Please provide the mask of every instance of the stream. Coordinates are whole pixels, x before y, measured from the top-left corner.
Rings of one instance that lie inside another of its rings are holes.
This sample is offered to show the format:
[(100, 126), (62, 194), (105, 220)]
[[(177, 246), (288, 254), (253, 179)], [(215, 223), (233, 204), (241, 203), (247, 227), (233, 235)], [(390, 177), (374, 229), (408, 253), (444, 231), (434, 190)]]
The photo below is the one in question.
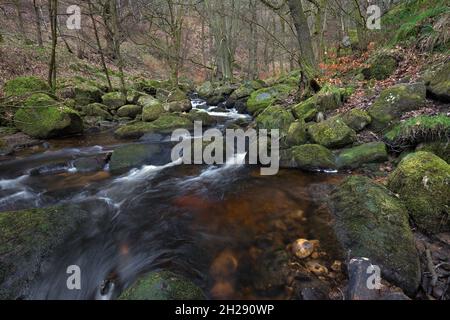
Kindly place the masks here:
[[(71, 237), (46, 265), (45, 272), (31, 287), (30, 299), (115, 299), (141, 276), (155, 270), (171, 270), (188, 278), (201, 287), (209, 299), (284, 299), (293, 297), (286, 289), (287, 281), (284, 270), (290, 258), (286, 247), (298, 238), (319, 240), (322, 250), (327, 254), (324, 260), (329, 266), (335, 259), (341, 259), (327, 215), (321, 208), (325, 195), (344, 177), (339, 174), (307, 173), (296, 170), (282, 170), (276, 176), (261, 176), (258, 167), (245, 165), (231, 158), (222, 166), (185, 165), (165, 159), (119, 174), (110, 173), (107, 165), (97, 172), (80, 172), (72, 165), (76, 159), (84, 157), (104, 157), (120, 146), (136, 142), (115, 139), (111, 130), (81, 137), (49, 140), (47, 147), (21, 151), (0, 162), (0, 211), (5, 211), (70, 204), (75, 204), (89, 212), (90, 217), (81, 230)], [(199, 100), (193, 100), (194, 108), (203, 109), (218, 119), (218, 128), (223, 129), (231, 122), (249, 117), (234, 110), (227, 112), (216, 111)], [(66, 284), (67, 277), (66, 268), (71, 265), (79, 265), (82, 273), (82, 290), (68, 290)], [(169, 141), (138, 141), (138, 143), (166, 145)]]

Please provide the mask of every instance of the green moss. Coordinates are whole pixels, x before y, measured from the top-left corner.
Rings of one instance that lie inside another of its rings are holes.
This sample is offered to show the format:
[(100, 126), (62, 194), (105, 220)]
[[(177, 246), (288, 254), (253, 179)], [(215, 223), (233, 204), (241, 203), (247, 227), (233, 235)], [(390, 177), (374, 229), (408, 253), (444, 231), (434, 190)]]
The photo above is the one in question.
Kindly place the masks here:
[(77, 112), (63, 105), (57, 105), (57, 102), (45, 94), (34, 94), (25, 101), (24, 106), (15, 113), (14, 120), (14, 124), (18, 129), (31, 136), (37, 138), (44, 138), (81, 133), (83, 129), (81, 118)]
[(106, 105), (109, 109), (113, 109), (115, 110), (126, 104), (126, 97), (120, 92), (111, 92), (102, 96), (102, 100), (104, 105)]
[(368, 143), (352, 148), (344, 150), (340, 152), (337, 158), (337, 166), (340, 168), (345, 168), (354, 169), (359, 167), (362, 165), (367, 163), (382, 162), (387, 160), (388, 156), (385, 144), (381, 142), (371, 142), (373, 143)]
[(4, 93), (6, 97), (13, 96), (21, 96), (34, 93), (43, 91), (44, 92), (49, 92), (50, 88), (46, 82), (36, 77), (30, 76), (24, 77), (18, 77), (12, 80), (6, 82), (4, 89)]
[(276, 102), (288, 98), (289, 94), (293, 89), (293, 87), (281, 84), (275, 86), (267, 88), (263, 88), (253, 92), (247, 102), (247, 107), (248, 111), (252, 114), (258, 114), (270, 105)]
[(86, 82), (75, 85), (73, 89), (74, 91), (74, 98), (77, 104), (81, 106), (86, 105), (91, 103), (100, 102), (103, 92), (97, 87), (88, 83), (87, 84)]
[(371, 118), (369, 114), (365, 111), (360, 109), (352, 109), (344, 114), (341, 118), (344, 123), (348, 126), (354, 130), (358, 132), (362, 130), (368, 125), (371, 123)]
[(364, 257), (369, 258), (373, 264), (380, 267), (384, 278), (401, 288), (408, 294), (413, 295), (419, 286), (421, 277), (419, 259), (415, 246), (414, 239), (408, 220), (408, 214), (404, 205), (389, 190), (365, 177), (359, 176), (353, 176), (348, 178), (340, 185), (336, 189), (330, 197), (330, 204), (336, 219), (335, 227), (337, 236), (349, 258)]
[(94, 103), (86, 106), (81, 107), (81, 111), (84, 115), (89, 116), (93, 116), (100, 117), (105, 120), (112, 120), (112, 115), (107, 111), (107, 107), (99, 103)]
[(400, 163), (395, 171), (389, 176), (388, 185), (393, 192), (398, 193), (408, 209), (414, 221), (419, 228), (429, 233), (436, 233), (450, 230), (450, 223), (449, 219), (450, 209), (450, 165), (443, 160), (432, 153), (419, 151), (406, 156)]
[(399, 152), (415, 146), (421, 142), (442, 141), (447, 141), (450, 136), (450, 117), (443, 115), (439, 115), (437, 116), (420, 116), (409, 119), (399, 124), (385, 134), (384, 138), (390, 147)]
[(369, 80), (370, 79), (383, 80), (387, 78), (394, 73), (398, 65), (396, 58), (389, 53), (383, 51), (378, 53), (369, 59), (368, 63), (370, 64), (370, 67), (362, 70), (364, 77)]
[(426, 89), (423, 83), (417, 83), (415, 84), (400, 84), (384, 90), (381, 93), (379, 97), (369, 109), (368, 112), (372, 119), (371, 127), (376, 130), (382, 130), (388, 127), (399, 119), (404, 112), (413, 111), (426, 103)]
[(427, 89), (431, 96), (436, 99), (445, 102), (450, 102), (450, 62), (448, 62), (436, 72), (425, 78), (427, 82)]
[(133, 119), (137, 116), (142, 113), (143, 108), (141, 106), (135, 105), (127, 105), (120, 107), (117, 112), (117, 116), (122, 117), (128, 117)]
[(270, 131), (272, 129), (278, 129), (281, 137), (283, 137), (287, 135), (290, 126), (295, 120), (291, 112), (280, 106), (276, 105), (277, 106), (271, 106), (267, 108), (261, 113), (260, 113), (256, 119), (258, 129), (266, 129)]
[(356, 134), (354, 130), (350, 128), (338, 117), (333, 117), (322, 122), (309, 126), (308, 131), (310, 137), (312, 141), (328, 148), (336, 148), (343, 147), (356, 141)]
[(190, 281), (169, 271), (162, 271), (158, 272), (153, 272), (139, 280), (130, 288), (125, 291), (120, 297), (121, 300), (204, 300), (205, 297), (201, 289)]
[(231, 94), (230, 98), (233, 100), (237, 100), (249, 97), (253, 92), (260, 89), (264, 87), (264, 85), (259, 81), (246, 81), (237, 89)]
[(307, 144), (303, 145), (294, 147), (290, 150), (293, 161), (295, 162), (297, 167), (306, 170), (328, 170), (336, 168), (335, 161), (335, 157), (331, 151), (324, 147), (319, 145), (311, 144)]
[(308, 139), (305, 122), (302, 120), (297, 120), (290, 125), (287, 135), (286, 140), (287, 145), (290, 146), (298, 146), (306, 143)]

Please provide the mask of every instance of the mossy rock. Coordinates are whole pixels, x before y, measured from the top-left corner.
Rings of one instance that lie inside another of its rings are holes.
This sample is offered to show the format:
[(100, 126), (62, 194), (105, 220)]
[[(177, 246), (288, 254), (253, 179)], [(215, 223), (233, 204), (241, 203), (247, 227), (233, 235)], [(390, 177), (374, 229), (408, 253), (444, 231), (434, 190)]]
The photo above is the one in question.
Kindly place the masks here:
[(237, 100), (249, 97), (253, 92), (260, 89), (264, 87), (264, 84), (259, 81), (254, 80), (252, 81), (247, 81), (245, 82), (231, 94), (230, 99), (235, 100)]
[(146, 164), (153, 164), (152, 161), (160, 154), (161, 150), (159, 146), (155, 144), (147, 145), (149, 144), (133, 144), (129, 145), (122, 146), (114, 150), (109, 164), (109, 168), (111, 172), (115, 173), (119, 172), (119, 173), (131, 168), (139, 167)]
[(385, 52), (382, 52), (369, 59), (368, 63), (371, 65), (367, 68), (362, 71), (364, 76), (367, 80), (374, 79), (379, 80), (383, 80), (387, 78), (392, 75), (397, 68), (398, 67), (398, 63), (395, 57), (390, 54)]
[(261, 113), (260, 113), (256, 119), (256, 122), (258, 129), (267, 129), (270, 134), (270, 129), (278, 129), (281, 138), (286, 136), (291, 125), (295, 120), (291, 112), (281, 106), (275, 105), (276, 106), (271, 106), (267, 108)]
[(205, 82), (199, 86), (198, 86), (196, 90), (200, 97), (204, 98), (208, 98), (212, 96), (214, 93), (214, 86), (211, 81), (207, 81)]
[(83, 125), (80, 115), (75, 111), (63, 105), (57, 105), (57, 102), (45, 94), (34, 94), (26, 100), (23, 107), (18, 110), (14, 116), (14, 123), (17, 128), (23, 132), (35, 138), (41, 138), (41, 139), (75, 134), (82, 133), (83, 129)]
[(49, 92), (50, 88), (47, 83), (43, 80), (39, 78), (32, 76), (24, 76), (22, 77), (18, 77), (14, 79), (7, 81), (4, 86), (4, 93), (6, 97), (17, 96), (23, 96), (29, 94), (40, 92)]
[(312, 141), (328, 148), (336, 148), (343, 147), (347, 145), (351, 144), (356, 141), (356, 134), (354, 130), (349, 127), (338, 117), (333, 117), (322, 122), (311, 125), (308, 128), (308, 133)]
[(88, 213), (73, 206), (63, 206), (38, 209), (33, 209), (11, 212), (0, 212), (0, 299), (13, 299), (26, 298), (27, 292), (33, 280), (38, 277), (45, 267), (44, 263), (49, 259), (58, 247), (63, 244), (65, 239), (79, 228), (88, 219)]
[(168, 134), (177, 129), (189, 129), (193, 128), (193, 124), (191, 120), (186, 117), (177, 115), (167, 114), (162, 114), (158, 119), (152, 122), (137, 122), (129, 124), (124, 125), (115, 131), (115, 135), (120, 138), (127, 139), (139, 138), (148, 133), (166, 133)]
[(109, 120), (109, 121), (113, 119), (112, 115), (107, 111), (107, 107), (99, 103), (94, 103), (86, 106), (81, 106), (81, 111), (84, 115), (89, 116), (93, 116), (102, 118), (104, 120)]
[(297, 167), (306, 170), (332, 170), (336, 168), (335, 160), (335, 156), (331, 151), (324, 147), (320, 145), (314, 144), (304, 144), (306, 145), (296, 146), (290, 149), (291, 156)]
[(306, 129), (306, 123), (302, 120), (297, 120), (290, 125), (286, 138), (286, 144), (289, 146), (298, 146), (304, 144), (308, 141), (308, 135)]
[(120, 107), (117, 111), (117, 116), (122, 117), (127, 117), (133, 119), (135, 119), (138, 115), (142, 113), (143, 109), (141, 106), (137, 105), (127, 105)]
[(154, 121), (160, 117), (160, 116), (166, 112), (164, 109), (163, 105), (160, 103), (159, 103), (152, 105), (148, 105), (142, 109), (142, 121), (149, 122)]
[(128, 289), (120, 296), (120, 300), (204, 300), (205, 297), (201, 289), (193, 283), (185, 278), (168, 271), (161, 271), (159, 272), (153, 272), (137, 281), (133, 286)]
[(360, 167), (364, 164), (370, 163), (383, 162), (388, 160), (388, 155), (386, 145), (382, 142), (372, 142), (348, 149), (342, 150), (339, 154), (336, 161), (338, 167), (341, 168), (355, 169)]
[(184, 100), (188, 99), (187, 98), (187, 96), (185, 92), (184, 93), (181, 89), (177, 89), (173, 91), (172, 91), (169, 93), (167, 102), (174, 102)]
[(192, 105), (190, 100), (189, 99), (185, 99), (183, 100), (176, 101), (165, 103), (163, 106), (164, 110), (167, 112), (186, 112), (192, 109)]
[(74, 94), (74, 98), (77, 104), (81, 106), (91, 104), (89, 103), (101, 102), (102, 94), (103, 96), (103, 91), (99, 88), (96, 86), (86, 83), (80, 83), (82, 84), (78, 84), (73, 87)]
[(186, 116), (189, 120), (193, 122), (197, 121), (201, 121), (203, 126), (212, 126), (217, 124), (217, 119), (210, 115), (206, 112), (201, 110), (196, 110), (194, 109), (187, 113)]
[(275, 86), (267, 88), (263, 88), (253, 92), (247, 102), (247, 108), (250, 113), (254, 115), (259, 113), (269, 106), (276, 102), (287, 98), (293, 89), (293, 87), (286, 85), (280, 84)]
[(357, 132), (362, 131), (365, 127), (371, 123), (371, 118), (369, 114), (365, 111), (360, 109), (353, 109), (349, 111), (342, 115), (341, 119), (343, 120), (345, 124)]
[(450, 212), (450, 165), (439, 157), (431, 153), (419, 151), (406, 156), (400, 163), (396, 169), (388, 178), (388, 186), (393, 192), (397, 193), (405, 204), (409, 211), (413, 220), (420, 229), (431, 234), (450, 230), (450, 222), (449, 218)]
[(384, 138), (387, 144), (393, 149), (398, 152), (414, 147), (422, 142), (443, 141), (448, 141), (450, 137), (450, 117), (443, 115), (436, 116), (420, 116), (413, 118), (411, 118), (395, 126), (395, 127), (385, 134)]
[(420, 144), (416, 147), (416, 151), (424, 151), (433, 153), (450, 164), (450, 140), (446, 140), (448, 141), (443, 141), (425, 142)]
[(125, 95), (124, 95), (120, 92), (111, 92), (102, 96), (102, 100), (104, 105), (105, 105), (111, 110), (116, 110), (121, 107), (127, 104), (127, 99)]
[(376, 130), (380, 131), (388, 127), (399, 120), (403, 113), (415, 110), (425, 104), (426, 100), (426, 89), (424, 83), (417, 83), (413, 84), (399, 84), (387, 89), (383, 90), (372, 106), (367, 110), (372, 120), (371, 127)]
[(373, 264), (381, 268), (383, 278), (401, 288), (409, 295), (414, 295), (420, 284), (421, 276), (419, 258), (415, 247), (414, 238), (408, 220), (408, 213), (403, 203), (385, 187), (363, 176), (353, 176), (344, 180), (342, 184), (337, 187), (330, 197), (330, 206), (335, 217), (335, 228), (338, 239), (347, 254), (349, 259), (363, 257), (370, 259)]
[(131, 104), (132, 105), (136, 105), (138, 102), (139, 98), (145, 95), (145, 93), (135, 90), (128, 90), (127, 93), (127, 103)]
[(437, 100), (449, 103), (450, 101), (450, 62), (447, 62), (439, 71), (434, 74), (430, 76), (425, 78), (428, 92), (430, 96)]

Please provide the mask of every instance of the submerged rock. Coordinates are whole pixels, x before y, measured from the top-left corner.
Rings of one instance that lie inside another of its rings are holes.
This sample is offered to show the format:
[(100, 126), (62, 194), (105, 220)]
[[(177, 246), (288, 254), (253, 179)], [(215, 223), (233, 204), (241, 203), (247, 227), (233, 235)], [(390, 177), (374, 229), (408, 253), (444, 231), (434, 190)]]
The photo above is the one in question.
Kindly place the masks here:
[(201, 289), (193, 283), (185, 278), (168, 271), (161, 271), (157, 272), (153, 272), (139, 280), (131, 287), (122, 293), (119, 300), (204, 300), (205, 297)]
[(404, 203), (408, 209), (412, 218), (417, 226), (422, 230), (432, 234), (450, 230), (450, 165), (434, 154), (427, 152), (417, 152), (408, 155), (402, 160), (395, 171), (388, 177), (388, 187), (394, 192), (399, 194), (400, 198)]
[(63, 105), (58, 105), (58, 102), (57, 102), (45, 94), (34, 94), (26, 100), (24, 106), (17, 111), (14, 117), (14, 122), (16, 127), (25, 133), (35, 138), (47, 138), (81, 133), (83, 130), (83, 124), (80, 115), (75, 111)]
[(421, 277), (419, 259), (415, 246), (414, 239), (408, 220), (408, 213), (404, 205), (385, 187), (372, 181), (368, 178), (360, 176), (353, 176), (346, 179), (332, 194), (330, 200), (330, 206), (335, 217), (335, 228), (337, 236), (344, 249), (348, 252), (350, 258), (365, 257), (380, 267), (383, 277), (401, 288), (407, 293), (411, 295), (418, 289)]
[(65, 206), (36, 209), (32, 209), (13, 212), (0, 212), (0, 299), (15, 299), (26, 298), (28, 290), (33, 280), (44, 271), (45, 266), (44, 262), (49, 258), (71, 233), (76, 231), (81, 224), (87, 219), (88, 213), (73, 206)]
[(403, 113), (406, 112), (415, 110), (425, 104), (426, 100), (426, 89), (424, 83), (417, 83), (413, 84), (399, 84), (387, 89), (383, 90), (372, 106), (367, 110), (372, 120), (371, 126), (376, 130), (382, 130), (388, 127), (393, 123), (399, 120)]
[(387, 151), (386, 146), (383, 142), (371, 142), (373, 143), (368, 143), (355, 147), (341, 151), (338, 156), (336, 162), (338, 167), (341, 168), (355, 169), (366, 163), (382, 162), (388, 160), (388, 155)]
[(311, 125), (308, 129), (309, 135), (313, 142), (319, 144), (328, 148), (336, 148), (343, 147), (347, 145), (351, 144), (356, 141), (356, 135), (355, 131), (346, 125), (343, 120), (338, 117), (333, 117), (322, 122), (315, 124)]
[(128, 169), (135, 167), (139, 167), (146, 164), (156, 164), (161, 162), (160, 158), (161, 152), (161, 148), (156, 144), (133, 144), (120, 147), (114, 150), (109, 164), (109, 168), (111, 172), (122, 172)]

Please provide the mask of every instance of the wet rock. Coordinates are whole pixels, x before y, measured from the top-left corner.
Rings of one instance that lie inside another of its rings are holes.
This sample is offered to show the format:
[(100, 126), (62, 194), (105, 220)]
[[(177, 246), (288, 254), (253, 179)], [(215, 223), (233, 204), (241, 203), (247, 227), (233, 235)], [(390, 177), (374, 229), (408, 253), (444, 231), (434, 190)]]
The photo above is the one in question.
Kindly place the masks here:
[(328, 269), (317, 261), (308, 261), (306, 264), (307, 270), (317, 276), (323, 276), (328, 274)]
[(76, 231), (88, 218), (88, 213), (74, 206), (64, 206), (39, 209), (33, 209), (14, 212), (0, 212), (0, 257), (0, 299), (13, 299), (26, 298), (29, 287), (34, 279), (44, 270), (45, 266), (44, 262), (53, 254), (69, 235)]
[(355, 147), (341, 151), (336, 159), (336, 163), (339, 168), (343, 168), (354, 169), (368, 163), (381, 162), (388, 160), (388, 156), (386, 146), (383, 142), (371, 142), (373, 143), (368, 143)]
[(450, 102), (450, 62), (448, 62), (434, 74), (430, 76), (425, 78), (427, 87), (427, 91), (430, 96), (437, 100), (444, 102)]
[(121, 107), (125, 105), (126, 105), (127, 101), (126, 96), (124, 95), (120, 92), (111, 92), (102, 96), (102, 100), (103, 104), (107, 106), (110, 110), (116, 110)]
[(27, 135), (21, 132), (8, 135), (4, 136), (0, 138), (0, 155), (7, 155), (13, 153), (14, 151), (40, 145), (44, 142), (42, 140), (34, 139)]
[(388, 177), (388, 185), (389, 189), (398, 194), (408, 209), (416, 225), (422, 230), (432, 234), (450, 230), (450, 220), (448, 219), (450, 212), (450, 165), (432, 153), (420, 151), (406, 156), (400, 163), (395, 171)]
[(300, 259), (303, 259), (309, 257), (314, 251), (314, 244), (311, 242), (305, 239), (298, 239), (293, 243), (292, 247), (292, 251), (295, 256)]
[(69, 166), (67, 163), (63, 162), (61, 163), (54, 163), (40, 166), (36, 168), (31, 169), (29, 173), (30, 176), (51, 175), (53, 175), (63, 173), (68, 171), (69, 170)]
[(75, 160), (74, 160), (73, 164), (74, 168), (76, 168), (78, 172), (94, 172), (103, 170), (103, 169), (105, 165), (105, 160), (99, 157), (88, 157), (84, 158), (79, 158)]
[(148, 144), (132, 144), (120, 147), (114, 150), (109, 164), (109, 168), (112, 173), (117, 172), (119, 173), (131, 168), (135, 167), (139, 167), (146, 164), (148, 165), (151, 164), (161, 164), (161, 149), (158, 145)]
[(351, 144), (356, 141), (356, 134), (354, 130), (350, 128), (338, 117), (334, 117), (320, 123), (314, 124), (308, 127), (308, 132), (311, 139), (314, 143), (321, 145), (327, 148), (336, 148), (343, 147), (347, 145)]
[(201, 289), (193, 283), (185, 278), (168, 271), (161, 271), (157, 272), (153, 272), (139, 280), (131, 287), (124, 292), (122, 294), (119, 299), (122, 300), (204, 300), (205, 297)]
[(418, 254), (415, 247), (413, 234), (409, 225), (408, 213), (402, 202), (398, 199), (385, 187), (372, 181), (368, 178), (360, 176), (353, 176), (346, 179), (332, 194), (330, 198), (330, 206), (336, 220), (335, 225), (336, 234), (344, 250), (349, 254), (349, 258), (366, 257), (375, 265), (379, 265), (383, 277), (401, 288), (408, 294), (414, 294), (419, 285), (421, 276)]
[(297, 167), (306, 170), (331, 170), (336, 168), (335, 161), (335, 157), (331, 151), (324, 147), (319, 145), (311, 144), (307, 144), (291, 148), (291, 158), (295, 163)]
[[(371, 281), (371, 277), (373, 277), (373, 266), (369, 259), (365, 258), (354, 258), (349, 261), (348, 267), (348, 271), (349, 281), (347, 291), (347, 299), (352, 300), (377, 300), (380, 294), (378, 289), (371, 286), (376, 284)], [(377, 280), (381, 285), (381, 278)]]
[(260, 89), (252, 93), (250, 97), (247, 102), (247, 108), (250, 113), (254, 115), (258, 114), (264, 110), (264, 109), (278, 101), (282, 100), (288, 97), (290, 93), (293, 89), (291, 86), (281, 84), (272, 87)]
[(35, 138), (47, 138), (81, 133), (83, 130), (83, 124), (80, 115), (75, 111), (63, 105), (59, 105), (55, 100), (44, 94), (34, 94), (25, 101), (24, 106), (15, 113), (14, 120), (15, 126), (23, 132)]
[(372, 120), (371, 127), (376, 130), (382, 130), (388, 127), (392, 124), (398, 121), (404, 112), (413, 111), (425, 104), (426, 100), (426, 89), (424, 83), (417, 83), (413, 84), (399, 84), (382, 91), (380, 95), (371, 107), (369, 107), (368, 112)]
[(370, 115), (365, 111), (360, 109), (353, 109), (347, 112), (341, 117), (345, 124), (357, 132), (362, 131), (366, 126), (370, 124), (372, 120), (371, 119)]
[(117, 111), (117, 116), (122, 117), (128, 117), (132, 119), (135, 119), (138, 115), (142, 113), (143, 108), (141, 106), (135, 105), (127, 105), (120, 107)]

